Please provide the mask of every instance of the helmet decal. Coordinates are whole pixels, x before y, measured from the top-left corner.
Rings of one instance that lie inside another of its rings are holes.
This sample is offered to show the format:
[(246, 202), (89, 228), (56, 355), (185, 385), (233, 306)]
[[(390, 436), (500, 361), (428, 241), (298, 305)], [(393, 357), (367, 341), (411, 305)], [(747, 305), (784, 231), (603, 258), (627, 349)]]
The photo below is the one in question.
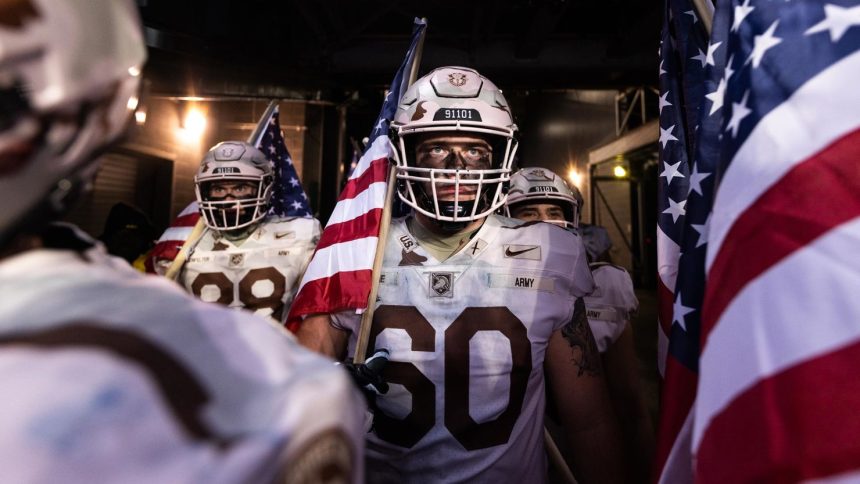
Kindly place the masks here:
[(466, 84), (467, 80), (466, 74), (458, 72), (448, 74), (448, 78), (449, 82), (456, 87), (461, 87)]

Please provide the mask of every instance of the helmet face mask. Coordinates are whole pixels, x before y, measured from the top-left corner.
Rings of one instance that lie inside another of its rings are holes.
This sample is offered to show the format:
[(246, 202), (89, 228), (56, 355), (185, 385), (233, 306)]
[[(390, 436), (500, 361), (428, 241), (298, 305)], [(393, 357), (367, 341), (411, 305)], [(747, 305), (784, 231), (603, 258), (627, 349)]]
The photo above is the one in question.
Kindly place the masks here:
[[(197, 200), (204, 222), (209, 228), (219, 231), (233, 231), (247, 228), (262, 220), (268, 212), (273, 189), (273, 175), (271, 166), (264, 154), (247, 143), (230, 141), (220, 143), (211, 149), (203, 159), (195, 179)], [(213, 186), (222, 184), (251, 184), (254, 188), (248, 196), (236, 197), (231, 194), (215, 198), (210, 193)]]
[(132, 112), (137, 104), (136, 96), (146, 52), (136, 5), (129, 0), (33, 0), (22, 10), (6, 5), (3, 15), (14, 17), (15, 22), (0, 23), (0, 173), (0, 191), (4, 208), (0, 216), (0, 242), (62, 215), (76, 197), (90, 182), (97, 168), (96, 158), (122, 135)]
[(545, 220), (546, 222), (553, 223), (569, 229), (574, 229), (579, 226), (580, 210), (583, 200), (581, 195), (576, 187), (571, 187), (558, 175), (547, 169), (535, 167), (528, 167), (520, 170), (511, 177), (511, 184), (504, 211), (507, 216), (511, 217), (516, 208), (523, 205), (542, 204), (552, 204), (561, 207), (565, 215), (564, 220)]
[[(494, 84), (470, 68), (444, 67), (435, 70), (415, 82), (402, 98), (392, 125), (392, 147), (395, 154), (399, 198), (417, 212), (441, 222), (460, 225), (486, 217), (503, 205), (517, 144), (515, 137), (517, 130), (506, 101)], [(489, 163), (479, 163), (461, 152), (448, 154), (445, 160), (437, 159), (435, 163), (429, 163), (419, 156), (418, 150), (429, 139), (444, 146), (448, 143), (471, 145), (483, 144), (487, 147)]]

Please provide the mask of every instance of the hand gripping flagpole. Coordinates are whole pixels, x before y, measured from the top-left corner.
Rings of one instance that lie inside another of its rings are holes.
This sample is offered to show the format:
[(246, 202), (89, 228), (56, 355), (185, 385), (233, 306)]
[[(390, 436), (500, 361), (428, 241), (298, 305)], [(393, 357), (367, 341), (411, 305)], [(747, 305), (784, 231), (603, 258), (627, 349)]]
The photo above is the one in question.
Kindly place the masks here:
[[(366, 360), (367, 346), (374, 313), (375, 309), (385, 248), (391, 220), (393, 200), (396, 182), (396, 171), (393, 163), (389, 163), (389, 168), (386, 194), (381, 217), (379, 235), (372, 270), (372, 283), (367, 303), (367, 308), (362, 315), (353, 361), (356, 365), (362, 363)], [(402, 81), (405, 85), (398, 91), (402, 94), (416, 79), (421, 60), (426, 29), (426, 27), (420, 34), (410, 68), (409, 78)], [(426, 24), (426, 17), (420, 20)]]
[[(196, 223), (191, 233), (182, 246), (180, 250), (165, 273), (165, 277), (172, 280), (177, 280), (179, 274), (187, 259), (192, 248), (196, 246), (206, 230), (206, 226), (204, 222), (204, 218), (201, 216)], [(273, 99), (269, 103), (252, 134), (248, 137), (248, 143), (257, 146), (265, 132), (270, 118), (278, 105), (277, 100)]]

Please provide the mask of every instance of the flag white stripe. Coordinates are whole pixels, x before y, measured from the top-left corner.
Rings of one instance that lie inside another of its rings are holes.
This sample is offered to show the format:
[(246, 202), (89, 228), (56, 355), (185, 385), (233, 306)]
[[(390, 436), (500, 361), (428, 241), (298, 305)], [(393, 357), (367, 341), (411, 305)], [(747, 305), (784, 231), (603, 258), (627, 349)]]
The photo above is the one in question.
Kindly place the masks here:
[[(703, 434), (713, 418), (738, 396), (761, 380), (807, 360), (830, 352), (860, 339), (860, 300), (855, 293), (860, 285), (860, 257), (845, 257), (855, 253), (860, 244), (860, 217), (837, 227), (776, 265), (748, 284), (728, 306), (709, 336), (707, 345), (701, 355), (697, 404), (697, 417), (694, 430), (694, 448), (698, 448)], [(766, 304), (777, 294), (781, 304)], [(727, 348), (731, 350), (731, 358), (726, 357)], [(823, 304), (822, 297), (833, 303)]]
[(680, 254), (680, 247), (667, 235), (657, 226), (657, 249), (658, 273), (663, 283), (668, 289), (674, 293), (678, 272), (678, 265)]
[(848, 472), (834, 476), (803, 481), (804, 484), (855, 484), (860, 482), (860, 472), (852, 470)]
[(187, 239), (190, 235), (193, 230), (193, 227), (168, 227), (158, 240), (158, 242), (168, 241), (170, 240), (183, 241)]
[(691, 443), (692, 428), (694, 419), (695, 408), (691, 408), (674, 442), (663, 469), (663, 473), (659, 477), (658, 484), (684, 484), (693, 482), (693, 474), (690, 443)]
[(372, 269), (373, 257), (375, 253), (378, 237), (368, 237), (332, 245), (319, 250), (311, 261), (306, 271), (299, 292), (306, 283), (331, 276), (339, 272), (343, 272)]
[(378, 182), (371, 184), (357, 196), (351, 199), (342, 200), (338, 202), (328, 222), (327, 226), (348, 221), (364, 214), (375, 208), (382, 208), (384, 204), (387, 182)]
[(709, 246), (707, 252), (706, 269), (709, 270), (728, 232), (737, 218), (751, 206), (759, 196), (799, 163), (809, 158), (836, 140), (860, 126), (860, 109), (852, 108), (860, 105), (860, 91), (857, 87), (857, 80), (860, 75), (860, 52), (856, 52), (833, 65), (807, 82), (780, 106), (770, 112), (762, 119), (736, 154), (725, 174), (716, 195), (709, 230)]
[(361, 157), (355, 169), (349, 179), (352, 180), (360, 177), (371, 165), (374, 160), (385, 158), (390, 158), (392, 154), (391, 152), (390, 143), (386, 136), (378, 136), (365, 153)]

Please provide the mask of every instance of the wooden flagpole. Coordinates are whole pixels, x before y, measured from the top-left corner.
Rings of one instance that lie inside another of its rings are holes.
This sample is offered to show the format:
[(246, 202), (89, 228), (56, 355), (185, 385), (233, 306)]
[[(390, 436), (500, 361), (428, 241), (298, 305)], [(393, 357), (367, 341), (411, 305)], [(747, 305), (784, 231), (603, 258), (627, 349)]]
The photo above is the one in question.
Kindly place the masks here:
[[(165, 277), (175, 281), (178, 277), (192, 249), (202, 237), (207, 229), (202, 214), (178, 253), (165, 273)], [(269, 102), (267, 107), (254, 130), (248, 139), (248, 143), (257, 146), (267, 127), (268, 120), (278, 105), (278, 101), (274, 99)]]
[[(383, 209), (381, 216), (379, 236), (372, 271), (372, 284), (367, 304), (367, 308), (362, 315), (353, 361), (357, 364), (363, 363), (366, 359), (367, 347), (375, 307), (387, 238), (391, 221), (393, 199), (395, 191), (396, 179), (396, 171), (393, 163), (389, 163), (388, 182)], [(420, 34), (410, 70), (407, 88), (417, 79), (417, 75), (421, 60), (426, 28)], [(405, 89), (401, 89), (401, 94), (405, 93)], [(426, 18), (421, 19), (426, 23)]]
[(708, 35), (710, 35), (712, 31), (714, 12), (714, 5), (711, 0), (691, 0), (699, 17), (702, 21)]

